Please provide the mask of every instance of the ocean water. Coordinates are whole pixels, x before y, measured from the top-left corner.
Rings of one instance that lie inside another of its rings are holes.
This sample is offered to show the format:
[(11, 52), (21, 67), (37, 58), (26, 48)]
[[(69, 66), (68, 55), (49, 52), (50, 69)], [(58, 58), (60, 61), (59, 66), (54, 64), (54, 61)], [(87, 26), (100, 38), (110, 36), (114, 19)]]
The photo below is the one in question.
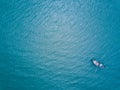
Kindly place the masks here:
[[(0, 0), (0, 90), (120, 90), (120, 0)], [(105, 64), (106, 68), (101, 70), (93, 66), (90, 61), (93, 57), (94, 58), (101, 62)]]

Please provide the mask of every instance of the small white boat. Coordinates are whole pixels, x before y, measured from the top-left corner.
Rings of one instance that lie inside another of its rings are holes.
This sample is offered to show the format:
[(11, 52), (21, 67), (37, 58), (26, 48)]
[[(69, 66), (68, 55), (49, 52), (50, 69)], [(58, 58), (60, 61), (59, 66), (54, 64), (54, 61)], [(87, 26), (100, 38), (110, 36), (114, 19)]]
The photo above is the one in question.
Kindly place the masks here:
[(105, 68), (105, 66), (101, 63), (98, 61), (94, 59), (92, 59), (91, 62), (97, 67), (101, 68)]

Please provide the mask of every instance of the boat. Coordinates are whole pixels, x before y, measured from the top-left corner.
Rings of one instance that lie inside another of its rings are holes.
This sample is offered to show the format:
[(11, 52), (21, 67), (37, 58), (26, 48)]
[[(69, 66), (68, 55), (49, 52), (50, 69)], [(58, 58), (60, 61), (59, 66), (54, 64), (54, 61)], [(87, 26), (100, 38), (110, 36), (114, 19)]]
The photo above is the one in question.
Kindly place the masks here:
[(105, 65), (98, 61), (94, 59), (91, 60), (91, 61), (93, 64), (94, 65), (97, 67), (101, 68), (105, 68)]

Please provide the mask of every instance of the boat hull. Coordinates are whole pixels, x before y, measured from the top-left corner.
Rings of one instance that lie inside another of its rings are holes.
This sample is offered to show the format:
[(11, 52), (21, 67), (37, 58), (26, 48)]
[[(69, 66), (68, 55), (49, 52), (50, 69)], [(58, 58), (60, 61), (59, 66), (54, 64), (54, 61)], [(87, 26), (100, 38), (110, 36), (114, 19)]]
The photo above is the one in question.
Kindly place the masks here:
[(92, 64), (97, 67), (101, 68), (105, 68), (104, 64), (103, 64), (100, 62), (96, 60), (91, 60)]

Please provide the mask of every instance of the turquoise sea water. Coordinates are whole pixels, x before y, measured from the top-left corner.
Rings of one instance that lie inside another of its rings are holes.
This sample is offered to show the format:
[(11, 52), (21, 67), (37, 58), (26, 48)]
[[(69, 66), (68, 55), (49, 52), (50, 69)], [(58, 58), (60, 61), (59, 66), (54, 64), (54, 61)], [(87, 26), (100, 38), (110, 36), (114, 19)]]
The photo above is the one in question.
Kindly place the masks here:
[[(0, 90), (120, 90), (120, 5), (120, 0), (0, 0)], [(95, 67), (91, 64), (90, 59), (94, 58), (104, 63), (106, 68), (102, 70)]]

